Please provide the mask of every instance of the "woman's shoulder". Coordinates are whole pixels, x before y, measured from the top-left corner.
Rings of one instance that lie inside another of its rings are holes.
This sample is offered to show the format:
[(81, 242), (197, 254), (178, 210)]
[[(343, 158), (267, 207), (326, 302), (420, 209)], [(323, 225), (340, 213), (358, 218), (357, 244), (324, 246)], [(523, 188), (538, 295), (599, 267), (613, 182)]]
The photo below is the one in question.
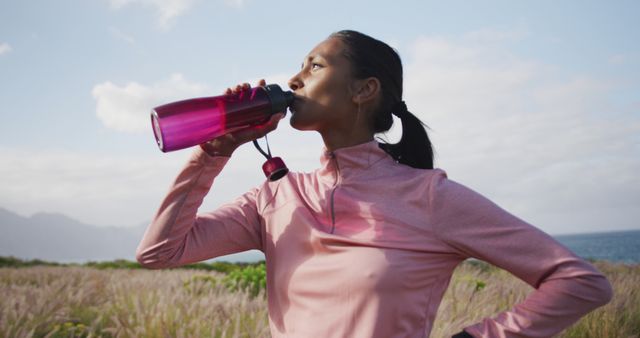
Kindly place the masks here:
[(427, 185), (436, 184), (440, 183), (448, 178), (447, 172), (441, 168), (426, 169), (420, 168), (416, 168), (396, 162), (392, 164), (388, 165), (382, 170), (382, 174), (385, 176), (391, 177), (401, 181), (410, 181), (414, 184)]

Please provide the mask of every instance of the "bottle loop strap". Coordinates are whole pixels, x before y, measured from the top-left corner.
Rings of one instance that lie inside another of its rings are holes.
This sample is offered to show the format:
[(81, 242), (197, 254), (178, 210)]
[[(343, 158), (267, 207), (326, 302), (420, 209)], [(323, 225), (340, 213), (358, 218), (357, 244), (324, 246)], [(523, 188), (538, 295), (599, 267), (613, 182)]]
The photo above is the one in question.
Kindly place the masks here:
[(272, 158), (268, 141), (268, 138), (266, 134), (265, 136), (264, 136), (267, 148), (267, 152), (266, 152), (262, 149), (257, 141), (258, 140), (253, 140), (253, 143), (257, 150), (268, 160)]

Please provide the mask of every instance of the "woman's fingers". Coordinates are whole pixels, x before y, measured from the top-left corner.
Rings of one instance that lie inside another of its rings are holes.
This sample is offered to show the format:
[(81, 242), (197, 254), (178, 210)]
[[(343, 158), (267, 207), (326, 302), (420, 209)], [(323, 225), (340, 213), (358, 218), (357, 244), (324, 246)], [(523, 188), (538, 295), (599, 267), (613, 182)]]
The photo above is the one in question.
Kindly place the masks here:
[(261, 137), (272, 131), (276, 129), (280, 120), (284, 118), (285, 114), (283, 113), (278, 113), (271, 116), (268, 122), (258, 127), (257, 129), (263, 133), (260, 137)]
[(276, 129), (280, 120), (284, 117), (284, 113), (278, 113), (271, 116), (269, 120), (265, 123), (246, 130), (240, 131), (233, 133), (236, 141), (239, 141), (239, 143), (245, 143), (260, 138), (264, 136), (268, 133)]
[[(205, 151), (213, 156), (221, 155), (230, 156), (238, 146), (262, 137), (268, 133), (276, 129), (280, 120), (286, 115), (283, 112), (272, 115), (268, 121), (263, 124), (246, 129), (223, 135), (208, 142), (202, 144), (201, 146)], [(251, 85), (248, 83), (241, 83), (243, 84), (238, 84), (234, 87), (230, 87), (225, 90), (224, 95), (238, 94), (239, 93), (251, 89)], [(267, 82), (263, 79), (261, 79), (257, 82), (257, 86), (265, 86)]]
[(244, 85), (247, 85), (245, 84), (239, 84), (234, 87), (228, 87), (223, 94), (225, 95), (236, 94), (243, 90), (244, 89)]
[(226, 156), (230, 156), (234, 152), (236, 148), (243, 144), (265, 136), (268, 133), (276, 129), (280, 120), (286, 115), (283, 113), (278, 113), (271, 116), (269, 120), (265, 123), (248, 129), (226, 134), (203, 144), (201, 146), (205, 151), (213, 156), (221, 155)]
[[(223, 94), (226, 95), (232, 94), (236, 94), (244, 90), (247, 90), (251, 88), (251, 85), (248, 83), (241, 83), (243, 84), (238, 84), (234, 87), (231, 87), (227, 88)], [(266, 86), (266, 82), (264, 79), (260, 79), (257, 84), (257, 86)]]

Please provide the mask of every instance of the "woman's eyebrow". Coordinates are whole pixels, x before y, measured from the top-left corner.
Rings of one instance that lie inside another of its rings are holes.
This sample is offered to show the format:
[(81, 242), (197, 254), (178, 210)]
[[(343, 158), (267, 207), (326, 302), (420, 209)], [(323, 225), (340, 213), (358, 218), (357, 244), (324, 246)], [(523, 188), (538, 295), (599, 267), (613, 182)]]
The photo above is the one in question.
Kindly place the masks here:
[(317, 55), (308, 55), (302, 63), (301, 65), (301, 69), (304, 68), (305, 62), (309, 62), (313, 60)]

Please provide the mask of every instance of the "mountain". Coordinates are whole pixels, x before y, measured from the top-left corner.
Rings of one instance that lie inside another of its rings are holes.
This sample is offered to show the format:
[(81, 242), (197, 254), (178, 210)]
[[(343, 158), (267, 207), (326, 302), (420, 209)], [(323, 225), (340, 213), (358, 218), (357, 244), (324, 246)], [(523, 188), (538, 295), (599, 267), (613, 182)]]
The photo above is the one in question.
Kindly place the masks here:
[[(60, 262), (74, 262), (101, 261), (119, 259), (135, 260), (135, 250), (148, 224), (144, 223), (133, 227), (99, 227), (85, 224), (59, 213), (37, 213), (29, 217), (24, 217), (0, 207), (0, 256), (13, 256), (23, 259), (37, 259)], [(261, 252), (255, 251), (241, 253), (218, 258), (214, 260), (239, 261), (256, 261), (264, 258)]]
[(5, 209), (0, 208), (0, 256), (14, 256), (24, 259), (39, 259), (62, 262), (82, 262), (92, 260), (97, 261), (119, 259), (135, 260), (135, 250), (146, 228), (146, 224), (128, 228), (120, 227), (98, 227), (85, 224), (61, 214), (53, 213), (38, 213), (28, 218), (20, 216)]

